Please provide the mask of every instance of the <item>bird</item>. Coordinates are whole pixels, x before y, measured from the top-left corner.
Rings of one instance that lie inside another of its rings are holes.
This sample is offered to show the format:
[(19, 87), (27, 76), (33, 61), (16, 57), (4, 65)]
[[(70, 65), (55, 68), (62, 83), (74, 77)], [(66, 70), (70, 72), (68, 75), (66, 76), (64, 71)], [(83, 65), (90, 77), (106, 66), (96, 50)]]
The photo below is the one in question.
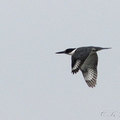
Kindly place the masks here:
[(75, 48), (70, 48), (63, 51), (57, 52), (55, 53), (58, 54), (64, 54), (71, 55), (71, 67), (72, 71), (70, 71), (74, 74), (75, 74), (79, 71), (81, 71), (83, 75), (84, 79), (86, 82), (88, 86), (92, 88), (96, 86), (97, 81), (97, 77), (98, 73), (97, 72), (98, 58), (97, 51), (103, 50), (106, 49), (112, 49), (110, 48), (97, 47), (93, 46), (87, 46), (83, 47)]

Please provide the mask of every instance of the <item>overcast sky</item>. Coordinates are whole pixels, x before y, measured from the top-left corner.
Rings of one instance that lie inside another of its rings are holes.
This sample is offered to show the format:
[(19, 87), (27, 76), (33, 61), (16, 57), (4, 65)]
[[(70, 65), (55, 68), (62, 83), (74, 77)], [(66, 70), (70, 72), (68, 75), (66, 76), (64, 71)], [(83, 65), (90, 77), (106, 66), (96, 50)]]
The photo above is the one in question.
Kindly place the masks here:
[[(120, 46), (120, 0), (1, 0), (0, 3), (0, 71), (0, 120), (116, 120), (116, 118), (108, 115), (109, 113), (105, 113), (103, 117), (100, 112), (112, 112), (116, 111), (120, 112)], [(112, 49), (98, 52), (99, 60), (97, 86), (94, 88), (89, 88), (85, 82), (81, 73), (74, 75), (71, 74), (71, 60), (70, 56), (64, 55), (56, 55), (55, 52), (63, 50), (67, 48), (86, 46), (91, 46), (112, 47)]]

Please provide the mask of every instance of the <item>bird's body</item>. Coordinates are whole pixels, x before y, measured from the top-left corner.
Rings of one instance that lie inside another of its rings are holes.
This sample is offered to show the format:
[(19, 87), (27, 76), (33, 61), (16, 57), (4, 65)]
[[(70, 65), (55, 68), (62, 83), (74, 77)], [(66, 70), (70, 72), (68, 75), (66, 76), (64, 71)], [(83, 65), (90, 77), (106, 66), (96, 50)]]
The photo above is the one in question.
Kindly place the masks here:
[(80, 69), (82, 73), (86, 82), (89, 87), (95, 87), (97, 78), (97, 71), (98, 57), (96, 52), (103, 49), (108, 49), (110, 48), (105, 48), (90, 46), (88, 47), (84, 47), (74, 48), (66, 49), (66, 50), (61, 52), (57, 52), (57, 54), (65, 53), (69, 55), (71, 55), (72, 64), (71, 62), (72, 72), (73, 74), (78, 72)]

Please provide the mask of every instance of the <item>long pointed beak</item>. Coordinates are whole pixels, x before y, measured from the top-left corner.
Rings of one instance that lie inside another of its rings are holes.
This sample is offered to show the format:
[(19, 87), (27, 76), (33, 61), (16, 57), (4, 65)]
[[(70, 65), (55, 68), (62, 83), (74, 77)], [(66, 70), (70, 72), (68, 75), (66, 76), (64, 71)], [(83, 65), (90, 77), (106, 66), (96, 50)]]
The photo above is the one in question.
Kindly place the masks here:
[(64, 51), (59, 51), (61, 52), (56, 52), (56, 54), (64, 54), (66, 52)]

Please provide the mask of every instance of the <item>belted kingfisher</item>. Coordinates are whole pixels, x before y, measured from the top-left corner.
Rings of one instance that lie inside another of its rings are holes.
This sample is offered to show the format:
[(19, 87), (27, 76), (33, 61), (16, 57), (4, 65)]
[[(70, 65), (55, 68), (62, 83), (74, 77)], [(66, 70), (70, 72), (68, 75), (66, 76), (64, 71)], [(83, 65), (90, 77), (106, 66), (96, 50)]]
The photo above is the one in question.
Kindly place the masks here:
[(96, 52), (104, 49), (111, 49), (109, 48), (105, 48), (99, 47), (89, 46), (87, 47), (71, 48), (64, 50), (66, 51), (56, 52), (56, 54), (60, 54), (64, 53), (70, 55), (71, 55), (72, 64), (71, 62), (72, 72), (73, 74), (78, 72), (80, 69), (88, 86), (93, 88), (94, 86), (95, 88), (97, 77), (97, 69), (98, 61), (98, 57)]

